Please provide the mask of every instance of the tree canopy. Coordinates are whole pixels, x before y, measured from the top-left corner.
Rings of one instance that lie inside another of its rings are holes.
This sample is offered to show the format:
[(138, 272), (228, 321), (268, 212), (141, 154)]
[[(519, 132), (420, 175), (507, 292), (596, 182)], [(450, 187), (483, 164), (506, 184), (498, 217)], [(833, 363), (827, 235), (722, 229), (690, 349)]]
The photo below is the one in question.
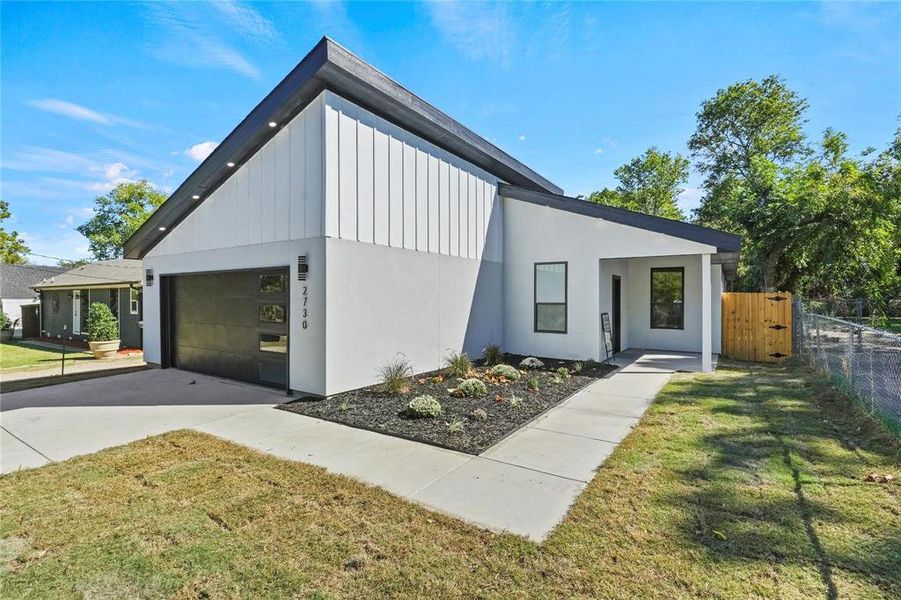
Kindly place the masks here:
[(816, 148), (810, 146), (802, 128), (807, 104), (779, 78), (772, 75), (761, 82), (747, 81), (729, 86), (701, 105), (696, 131), (688, 142), (699, 171), (706, 176), (704, 197), (694, 216), (698, 223), (742, 234), (741, 286), (745, 289), (788, 290), (811, 296), (843, 296), (876, 298), (899, 292), (899, 163), (901, 156), (901, 130), (890, 148), (869, 160), (870, 151), (859, 157), (848, 156), (847, 135), (828, 128)]
[[(30, 253), (30, 249), (19, 235), (17, 231), (7, 231), (5, 227), (0, 226), (0, 262), (7, 264), (25, 264), (27, 255)], [(0, 225), (12, 216), (8, 202), (0, 199)]]
[(684, 220), (685, 216), (677, 205), (677, 198), (682, 191), (688, 178), (689, 160), (679, 155), (660, 151), (652, 146), (642, 155), (633, 159), (615, 170), (614, 174), (619, 181), (619, 185), (613, 190), (607, 188), (591, 193), (586, 199), (590, 201), (672, 219)]
[(108, 260), (122, 257), (124, 244), (128, 239), (165, 200), (166, 196), (146, 181), (126, 182), (119, 184), (104, 196), (98, 196), (94, 201), (94, 216), (76, 229), (90, 241), (89, 249), (94, 260)]

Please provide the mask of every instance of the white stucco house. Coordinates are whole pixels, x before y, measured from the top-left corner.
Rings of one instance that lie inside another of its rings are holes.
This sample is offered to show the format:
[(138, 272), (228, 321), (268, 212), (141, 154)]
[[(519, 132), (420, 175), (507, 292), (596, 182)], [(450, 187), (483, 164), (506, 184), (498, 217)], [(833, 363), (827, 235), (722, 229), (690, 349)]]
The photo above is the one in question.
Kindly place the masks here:
[(304, 394), (329, 395), (375, 383), (378, 368), (402, 352), (419, 372), (438, 368), (451, 350), (464, 350), (476, 357), (490, 343), (517, 354), (604, 360), (601, 313), (610, 313), (616, 347), (700, 352), (707, 370), (720, 345), (720, 293), (735, 264), (740, 240), (735, 235), (565, 197), (560, 188), (325, 37), (210, 155), (127, 242), (126, 257), (144, 259), (144, 357), (152, 363), (275, 385)]

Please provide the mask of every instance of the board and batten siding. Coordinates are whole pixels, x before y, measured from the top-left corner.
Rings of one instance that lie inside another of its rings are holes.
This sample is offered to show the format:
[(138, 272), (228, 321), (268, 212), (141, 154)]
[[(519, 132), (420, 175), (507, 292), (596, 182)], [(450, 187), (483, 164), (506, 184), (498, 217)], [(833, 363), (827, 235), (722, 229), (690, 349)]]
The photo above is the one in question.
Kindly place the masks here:
[(211, 194), (148, 253), (150, 257), (321, 237), (323, 233), (323, 112), (323, 96), (320, 95), (286, 125), (245, 163), (237, 167), (235, 173)]
[(471, 259), (503, 262), (503, 225), (497, 189), (498, 178), (327, 90), (324, 95), (325, 173), (325, 200), (324, 233), (328, 237)]

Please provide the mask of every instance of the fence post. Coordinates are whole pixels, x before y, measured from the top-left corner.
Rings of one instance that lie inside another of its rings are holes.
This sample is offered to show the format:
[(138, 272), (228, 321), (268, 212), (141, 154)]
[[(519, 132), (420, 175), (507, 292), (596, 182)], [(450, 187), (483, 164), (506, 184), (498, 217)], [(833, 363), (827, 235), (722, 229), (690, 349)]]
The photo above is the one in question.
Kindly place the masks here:
[(848, 333), (848, 355), (847, 353), (848, 369), (847, 376), (849, 389), (854, 390), (854, 380), (853, 375), (854, 369), (853, 365), (854, 355), (854, 339), (856, 332), (856, 328), (849, 326), (850, 331)]

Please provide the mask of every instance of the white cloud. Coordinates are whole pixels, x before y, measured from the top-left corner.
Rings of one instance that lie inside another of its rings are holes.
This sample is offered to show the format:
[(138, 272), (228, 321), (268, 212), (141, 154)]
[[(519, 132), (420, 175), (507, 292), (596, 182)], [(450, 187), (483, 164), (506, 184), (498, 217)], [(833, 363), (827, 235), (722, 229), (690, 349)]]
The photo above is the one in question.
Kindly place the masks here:
[(520, 141), (525, 141), (526, 139), (526, 137), (524, 133), (521, 133), (518, 137), (517, 139)]
[(49, 228), (45, 231), (39, 230), (22, 231), (21, 235), (33, 254), (28, 259), (38, 264), (56, 264), (56, 259), (78, 260), (89, 257), (89, 241), (79, 233), (73, 230), (65, 232)]
[[(126, 162), (132, 155), (107, 150), (88, 154), (81, 154), (40, 147), (28, 146), (13, 153), (11, 159), (3, 162), (2, 169), (13, 171), (48, 173), (52, 176), (33, 178), (29, 182), (4, 181), (4, 191), (21, 197), (34, 198), (70, 198), (80, 192), (105, 193), (120, 183), (137, 181), (142, 174), (138, 169), (129, 167)], [(142, 164), (153, 164), (138, 157), (132, 157)]]
[(677, 203), (686, 214), (690, 214), (695, 209), (699, 207), (702, 198), (704, 194), (703, 188), (696, 188), (690, 187), (683, 190), (677, 197)]
[(600, 147), (599, 147), (594, 150), (594, 154), (599, 155), (603, 154), (604, 152), (604, 148)]
[(105, 116), (100, 113), (83, 106), (61, 100), (50, 98), (32, 100), (28, 103), (32, 106), (48, 112), (59, 114), (80, 120), (84, 120), (108, 125), (112, 122)]
[(504, 63), (508, 61), (513, 50), (515, 38), (513, 24), (509, 17), (508, 9), (510, 5), (503, 3), (491, 4), (475, 2), (451, 2), (432, 2), (428, 4), (432, 22), (445, 38), (466, 56), (475, 59), (490, 58)]
[(264, 17), (252, 7), (235, 0), (220, 0), (211, 3), (219, 12), (223, 19), (230, 24), (233, 28), (249, 37), (264, 41), (272, 41), (281, 38), (272, 22)]
[(210, 141), (206, 141), (199, 143), (192, 146), (183, 152), (186, 155), (197, 162), (201, 162), (207, 158), (215, 149), (218, 145), (218, 142)]
[(120, 124), (137, 128), (146, 128), (144, 124), (138, 121), (115, 115), (99, 112), (78, 104), (54, 98), (45, 98), (28, 101), (29, 105), (44, 111), (68, 117), (73, 119), (91, 122), (104, 125)]
[(168, 3), (150, 3), (146, 5), (148, 21), (163, 30), (149, 51), (159, 59), (182, 66), (202, 68), (224, 68), (253, 79), (260, 77), (260, 70), (233, 45), (226, 42), (226, 36), (231, 33), (257, 43), (271, 43), (280, 37), (274, 25), (252, 8), (236, 2), (196, 3)]

